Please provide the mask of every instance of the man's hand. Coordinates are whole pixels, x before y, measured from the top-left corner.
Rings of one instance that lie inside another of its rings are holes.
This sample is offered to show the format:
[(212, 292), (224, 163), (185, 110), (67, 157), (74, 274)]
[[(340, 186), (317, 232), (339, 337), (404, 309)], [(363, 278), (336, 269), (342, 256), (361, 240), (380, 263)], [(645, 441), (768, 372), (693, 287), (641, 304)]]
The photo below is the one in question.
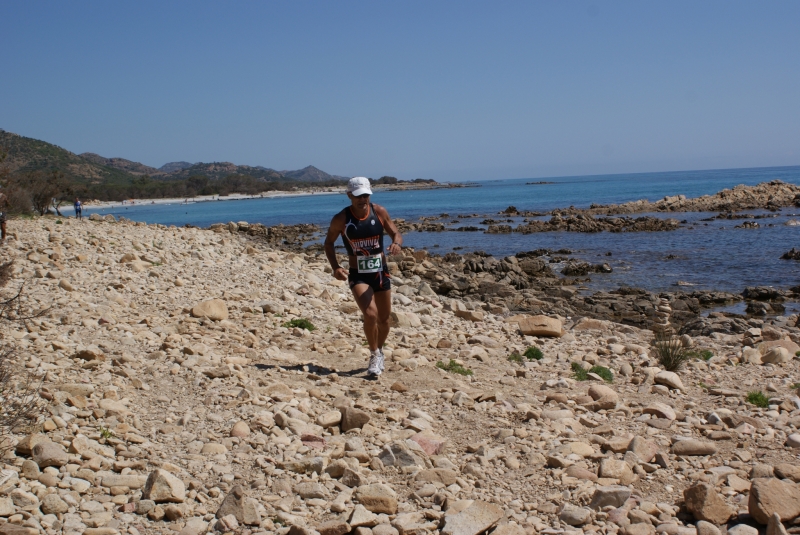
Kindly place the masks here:
[(396, 244), (397, 243), (393, 243), (388, 247), (388, 251), (390, 255), (396, 255), (400, 253), (401, 249), (400, 245)]
[(348, 271), (341, 267), (340, 267), (335, 270), (334, 269), (333, 275), (336, 279), (340, 280), (345, 281), (348, 279)]

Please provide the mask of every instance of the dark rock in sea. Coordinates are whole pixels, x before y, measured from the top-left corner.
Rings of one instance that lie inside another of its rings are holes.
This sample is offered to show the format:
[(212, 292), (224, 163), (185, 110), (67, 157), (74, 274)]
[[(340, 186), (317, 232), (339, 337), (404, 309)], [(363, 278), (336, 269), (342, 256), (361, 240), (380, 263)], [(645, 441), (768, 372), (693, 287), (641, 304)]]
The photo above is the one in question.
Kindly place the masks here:
[(739, 225), (734, 226), (735, 229), (755, 229), (760, 228), (760, 225), (756, 222), (750, 221), (746, 221)]
[(800, 250), (796, 249), (797, 248), (792, 248), (791, 250), (785, 253), (781, 256), (781, 259), (798, 260), (800, 260)]
[(577, 262), (571, 261), (562, 269), (561, 273), (567, 276), (584, 276), (590, 273), (610, 273), (614, 270), (607, 263), (599, 264), (592, 264), (585, 262)]
[(760, 286), (758, 287), (747, 287), (742, 294), (743, 298), (750, 300), (774, 302), (783, 302), (788, 296), (789, 292), (772, 287), (766, 286)]
[(707, 308), (732, 304), (742, 300), (742, 296), (726, 292), (716, 291), (696, 291), (689, 294), (690, 298), (696, 299), (701, 306)]
[(741, 334), (748, 330), (751, 326), (748, 322), (740, 318), (711, 315), (708, 317), (698, 317), (684, 324), (679, 331), (679, 334), (687, 334), (691, 336), (710, 336), (714, 333), (731, 334)]
[(625, 216), (621, 217), (593, 217), (582, 213), (570, 215), (555, 213), (549, 221), (534, 220), (518, 226), (514, 231), (526, 234), (540, 232), (563, 231), (589, 233), (606, 231), (613, 232), (669, 231), (679, 228), (680, 224), (676, 219), (663, 219), (651, 216), (646, 216), (635, 218)]
[(757, 316), (779, 315), (785, 313), (785, 307), (779, 303), (769, 303), (754, 301), (749, 301), (747, 305), (745, 312), (750, 315)]
[(511, 233), (513, 228), (509, 225), (490, 225), (484, 233), (490, 234)]

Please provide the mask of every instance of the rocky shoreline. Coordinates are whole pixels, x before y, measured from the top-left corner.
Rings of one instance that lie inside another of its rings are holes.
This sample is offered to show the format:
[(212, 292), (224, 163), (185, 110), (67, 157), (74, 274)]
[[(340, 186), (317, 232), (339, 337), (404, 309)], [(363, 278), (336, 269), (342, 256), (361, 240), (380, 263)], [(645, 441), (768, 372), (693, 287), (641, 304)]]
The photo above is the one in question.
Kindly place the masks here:
[[(3, 297), (24, 288), (21, 312), (41, 313), (28, 321), (2, 323), (0, 343), (15, 348), (17, 363), (40, 380), (44, 417), (31, 429), (14, 429), (0, 478), (0, 533), (92, 535), (234, 533), (292, 535), (590, 535), (750, 535), (800, 532), (800, 409), (797, 317), (745, 318), (690, 316), (691, 308), (733, 297), (708, 293), (672, 298), (634, 290), (582, 298), (540, 258), (569, 252), (537, 251), (500, 260), (475, 254), (432, 258), (424, 251), (405, 250), (394, 258), (394, 328), (386, 347), (387, 371), (377, 383), (365, 379), (366, 356), (359, 314), (345, 284), (332, 278), (323, 254), (314, 250), (285, 250), (319, 229), (230, 224), (198, 229), (118, 221), (108, 216), (85, 222), (47, 218), (13, 221), (13, 236), (0, 250), (14, 264)], [(652, 330), (684, 324), (680, 345), (697, 353), (678, 374), (661, 368)], [(745, 298), (776, 303), (790, 295), (769, 289), (748, 289)], [(313, 332), (291, 324), (293, 319), (310, 319)], [(764, 408), (749, 402), (754, 391), (762, 392)]]
[[(768, 214), (755, 215), (738, 213), (744, 210), (762, 209), (775, 211), (792, 206), (800, 206), (800, 187), (776, 180), (754, 186), (739, 185), (732, 189), (725, 189), (715, 194), (692, 198), (681, 195), (666, 197), (658, 201), (639, 200), (617, 205), (592, 205), (588, 208), (557, 208), (545, 212), (520, 210), (515, 206), (510, 206), (498, 214), (459, 214), (453, 217), (449, 214), (422, 217), (419, 221), (411, 222), (402, 220), (396, 221), (401, 232), (437, 232), (452, 231), (483, 232), (492, 234), (518, 232), (525, 234), (562, 231), (591, 233), (598, 232), (656, 232), (676, 230), (683, 224), (677, 219), (652, 216), (629, 217), (630, 214), (649, 213), (720, 212), (711, 219), (760, 219), (772, 217)], [(457, 226), (465, 219), (482, 219), (479, 226), (474, 224)], [(754, 221), (745, 221), (741, 226), (757, 228), (759, 224)], [(549, 220), (531, 220), (550, 216)], [(507, 219), (495, 219), (499, 215)]]
[[(800, 301), (800, 285), (782, 289), (767, 287), (747, 287), (739, 294), (712, 290), (663, 292), (655, 292), (629, 287), (587, 295), (579, 289), (590, 274), (612, 272), (608, 264), (592, 264), (571, 258), (569, 250), (539, 250), (519, 253), (500, 259), (479, 252), (460, 254), (453, 252), (441, 256), (406, 248), (401, 256), (388, 258), (391, 271), (426, 295), (475, 300), (485, 310), (504, 315), (554, 313), (565, 317), (588, 316), (643, 328), (651, 328), (658, 303), (664, 298), (672, 308), (674, 320), (677, 330), (684, 329), (687, 334), (719, 332), (725, 334), (741, 333), (765, 318), (783, 315), (785, 308), (782, 303)], [(322, 230), (314, 225), (300, 225), (267, 227), (254, 223), (212, 224), (211, 231), (241, 233), (256, 242), (298, 253), (303, 252), (321, 256), (321, 245), (303, 246)], [(745, 315), (713, 312), (706, 317), (703, 312), (745, 301)], [(558, 274), (549, 265), (554, 263), (565, 264)]]

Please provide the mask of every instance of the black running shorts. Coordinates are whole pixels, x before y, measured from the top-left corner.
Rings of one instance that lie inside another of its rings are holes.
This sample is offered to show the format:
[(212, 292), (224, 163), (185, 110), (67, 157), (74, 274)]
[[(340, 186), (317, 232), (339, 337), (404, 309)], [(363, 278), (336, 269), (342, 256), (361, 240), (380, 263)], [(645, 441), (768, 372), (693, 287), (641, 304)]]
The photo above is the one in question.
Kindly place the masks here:
[(358, 284), (366, 284), (370, 286), (374, 292), (386, 291), (391, 289), (391, 281), (387, 267), (385, 265), (381, 272), (373, 273), (358, 273), (357, 268), (350, 268), (349, 271), (348, 282), (351, 289)]

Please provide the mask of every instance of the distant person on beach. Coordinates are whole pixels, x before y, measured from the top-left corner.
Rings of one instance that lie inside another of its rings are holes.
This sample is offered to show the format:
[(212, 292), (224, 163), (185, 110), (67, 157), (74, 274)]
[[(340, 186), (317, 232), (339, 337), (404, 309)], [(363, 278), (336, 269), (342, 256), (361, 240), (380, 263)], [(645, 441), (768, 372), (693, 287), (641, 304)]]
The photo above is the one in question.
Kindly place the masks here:
[(6, 243), (5, 242), (7, 231), (6, 223), (7, 217), (8, 198), (3, 192), (0, 192), (0, 244)]
[[(374, 377), (380, 376), (384, 369), (383, 347), (390, 330), (389, 320), (391, 312), (391, 282), (384, 251), (383, 236), (385, 231), (393, 241), (387, 249), (390, 255), (400, 254), (403, 238), (384, 207), (370, 202), (372, 192), (368, 178), (354, 177), (348, 181), (347, 192), (350, 204), (333, 217), (324, 242), (324, 249), (336, 279), (348, 282), (357, 304), (362, 312), (364, 329), (370, 352), (370, 358), (367, 373)], [(349, 272), (339, 265), (335, 251), (335, 243), (340, 235), (348, 254)]]
[(82, 220), (82, 204), (78, 197), (77, 199), (76, 197), (74, 204), (75, 216), (78, 220)]

